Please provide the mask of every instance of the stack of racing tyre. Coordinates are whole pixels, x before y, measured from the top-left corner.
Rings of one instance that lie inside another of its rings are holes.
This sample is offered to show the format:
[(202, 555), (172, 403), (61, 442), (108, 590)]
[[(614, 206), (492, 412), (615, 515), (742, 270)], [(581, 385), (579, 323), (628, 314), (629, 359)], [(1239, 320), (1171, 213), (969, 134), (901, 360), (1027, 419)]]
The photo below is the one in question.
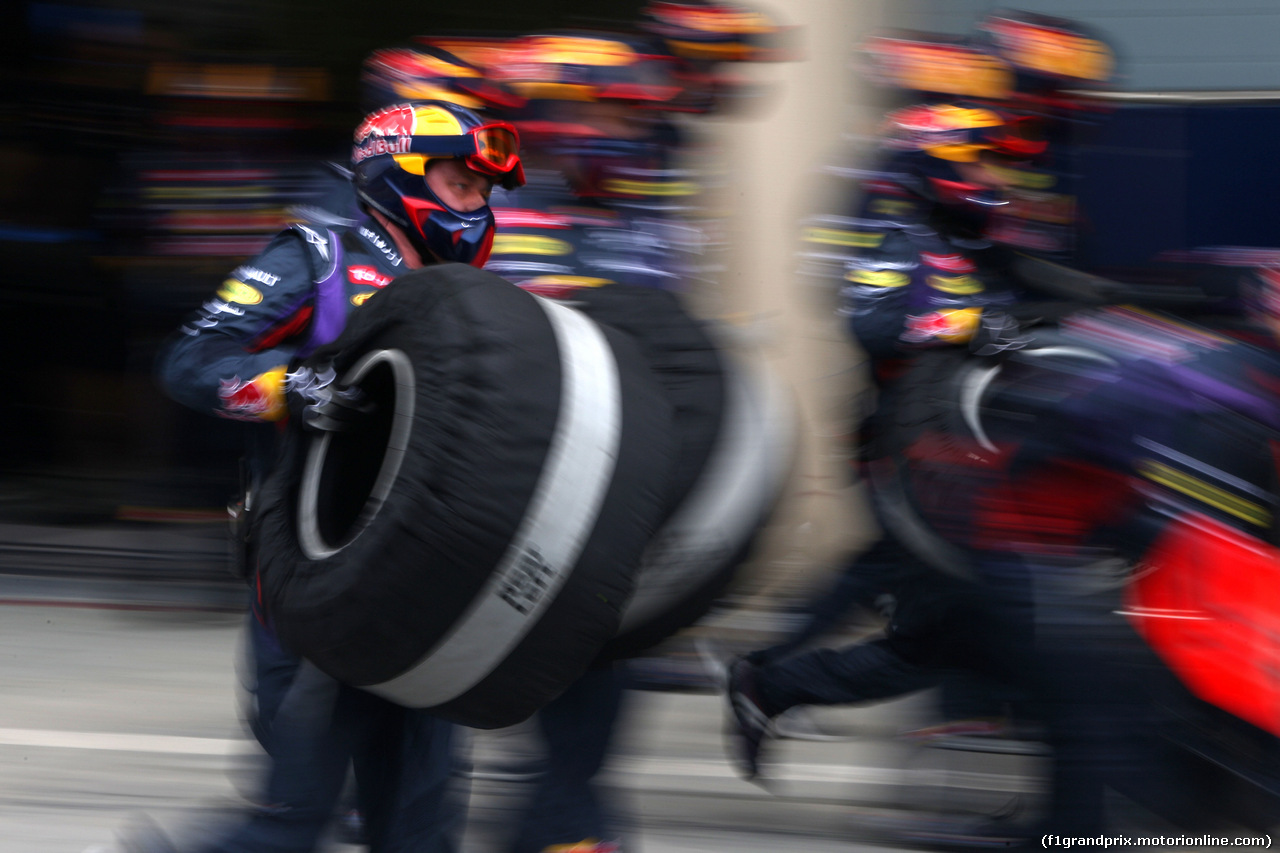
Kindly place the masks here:
[(343, 336), (310, 356), (309, 364), (333, 366), (342, 384), (360, 388), (372, 410), (347, 431), (315, 433), (291, 422), (276, 468), (258, 500), (255, 525), (260, 579), (268, 611), (283, 642), (340, 681), (473, 727), (501, 727), (526, 719), (598, 660), (636, 654), (701, 616), (747, 557), (785, 482), (791, 455), (789, 408), (775, 385), (715, 343), (712, 330), (689, 316), (673, 294), (612, 284), (548, 300), (467, 265), (445, 264), (404, 275), (355, 312)]

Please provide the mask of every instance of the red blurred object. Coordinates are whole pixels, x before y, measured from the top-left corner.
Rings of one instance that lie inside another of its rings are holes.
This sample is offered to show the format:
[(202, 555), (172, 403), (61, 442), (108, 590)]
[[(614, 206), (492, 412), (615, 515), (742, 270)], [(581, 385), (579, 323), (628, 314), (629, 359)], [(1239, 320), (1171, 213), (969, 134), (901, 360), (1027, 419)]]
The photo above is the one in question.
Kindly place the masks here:
[(1153, 545), (1145, 562), (1149, 569), (1139, 574), (1129, 586), (1126, 616), (1168, 666), (1196, 696), (1270, 733), (1280, 735), (1280, 550), (1202, 515), (1190, 514), (1173, 523)]
[(1033, 477), (1008, 478), (976, 496), (975, 540), (978, 547), (993, 550), (1008, 548), (1023, 552), (1059, 552), (1080, 546), (1096, 528), (1115, 518), (1124, 517), (1133, 498), (1132, 487), (1128, 477), (1094, 465), (1068, 460), (1057, 460), (1036, 471)]

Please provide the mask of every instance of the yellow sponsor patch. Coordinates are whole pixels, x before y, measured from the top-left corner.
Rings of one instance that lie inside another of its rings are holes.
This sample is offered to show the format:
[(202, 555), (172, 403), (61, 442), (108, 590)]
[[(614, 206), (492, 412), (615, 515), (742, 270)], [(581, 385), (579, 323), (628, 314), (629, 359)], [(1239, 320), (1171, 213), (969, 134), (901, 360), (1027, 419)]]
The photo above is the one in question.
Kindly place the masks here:
[(916, 205), (912, 202), (893, 199), (878, 199), (870, 205), (871, 212), (886, 216), (902, 216), (910, 213), (915, 209)]
[(236, 279), (227, 279), (216, 293), (217, 298), (225, 302), (248, 305), (258, 304), (262, 301), (263, 297), (260, 291)]
[(809, 228), (803, 232), (802, 238), (804, 242), (828, 245), (856, 247), (861, 248), (874, 248), (880, 246), (884, 239), (884, 234), (873, 232), (854, 232), (835, 229)]
[(699, 189), (698, 184), (687, 181), (644, 181), (611, 179), (604, 182), (603, 188), (612, 192), (636, 196), (662, 196), (666, 197), (675, 196), (690, 196), (696, 194)]
[(569, 255), (573, 250), (571, 243), (554, 238), (535, 235), (507, 234), (508, 235), (497, 234), (494, 238), (491, 254), (495, 255), (510, 254), (521, 254), (551, 256)]
[(984, 287), (980, 280), (970, 275), (963, 275), (959, 276), (928, 276), (926, 280), (928, 285), (933, 288), (946, 293), (958, 295), (964, 295), (982, 292)]
[(910, 276), (904, 272), (889, 270), (875, 270), (855, 269), (846, 273), (845, 279), (856, 283), (889, 288), (906, 286), (910, 281)]
[(363, 305), (373, 296), (379, 291), (371, 291), (353, 295), (350, 300), (353, 305), (358, 307)]
[(599, 287), (615, 283), (611, 280), (593, 277), (570, 275), (558, 275), (550, 275), (538, 276), (523, 282), (521, 286), (552, 286), (575, 287)]
[(1145, 478), (1256, 526), (1270, 528), (1272, 513), (1263, 506), (1230, 493), (1190, 475), (1153, 460), (1140, 460), (1137, 471)]

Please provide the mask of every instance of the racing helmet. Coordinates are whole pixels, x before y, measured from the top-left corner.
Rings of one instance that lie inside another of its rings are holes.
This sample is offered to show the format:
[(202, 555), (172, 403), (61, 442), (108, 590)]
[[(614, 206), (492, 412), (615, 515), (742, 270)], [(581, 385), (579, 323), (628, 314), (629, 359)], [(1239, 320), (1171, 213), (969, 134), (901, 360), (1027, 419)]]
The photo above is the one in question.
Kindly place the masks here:
[(374, 51), (364, 60), (360, 77), (362, 106), (366, 114), (386, 105), (414, 101), (438, 101), (451, 103), (472, 110), (510, 110), (522, 105), (523, 99), (490, 77), (483, 68), (440, 46), (425, 42), (414, 46), (385, 48)]
[(1097, 89), (1113, 82), (1117, 72), (1117, 59), (1115, 50), (1102, 34), (1082, 22), (1030, 12), (1002, 9), (990, 13), (977, 24), (979, 42), (1005, 62), (1016, 74), (1018, 91), (1025, 94), (1057, 93), (1064, 89), (1080, 88)]
[(437, 197), (426, 181), (426, 173), (433, 159), (461, 159), (470, 170), (488, 176), (506, 189), (515, 189), (526, 182), (519, 152), (519, 139), (515, 126), (503, 121), (486, 121), (466, 108), (440, 101), (399, 103), (368, 114), (355, 130), (351, 161), (355, 191), (361, 201), (399, 226), (414, 246), (426, 257), (484, 266), (493, 241), (494, 217), (488, 204), (472, 212), (454, 210)]
[(617, 101), (640, 107), (661, 107), (678, 93), (678, 86), (672, 75), (673, 57), (650, 39), (627, 34), (590, 30), (530, 34), (514, 40), (510, 45), (512, 65), (506, 70), (504, 79), (516, 93), (532, 100), (583, 102)]
[(641, 11), (641, 28), (661, 37), (673, 54), (688, 60), (717, 62), (732, 61), (770, 61), (788, 58), (779, 42), (784, 30), (762, 13), (744, 6), (729, 3), (704, 0), (652, 0)]
[(934, 217), (945, 222), (948, 229), (959, 236), (984, 234), (994, 211), (1008, 203), (1004, 193), (992, 183), (979, 180), (965, 165), (981, 162), (996, 169), (1040, 156), (1048, 147), (1041, 124), (1033, 117), (1018, 117), (961, 102), (924, 104), (898, 109), (887, 116), (880, 135), (884, 147), (892, 152), (892, 168), (885, 174), (896, 176), (898, 185), (908, 193), (924, 198), (934, 206)]
[(956, 103), (932, 103), (907, 107), (894, 111), (886, 117), (881, 134), (884, 144), (891, 149), (922, 152), (930, 157), (949, 162), (977, 162), (987, 151), (1011, 159), (1026, 159), (1041, 155), (1048, 147), (1042, 123), (1032, 116), (1013, 116), (988, 108)]
[(674, 111), (703, 115), (740, 106), (758, 98), (767, 88), (735, 68), (746, 62), (781, 61), (797, 58), (790, 44), (791, 28), (779, 26), (764, 14), (748, 7), (717, 0), (652, 0), (640, 10), (639, 29), (660, 38), (665, 47), (678, 61), (676, 73), (682, 88), (680, 99), (671, 106)]
[(601, 198), (627, 198), (663, 184), (669, 176), (669, 159), (680, 138), (666, 113), (682, 90), (674, 73), (676, 60), (651, 37), (600, 31), (572, 31), (524, 36), (516, 41), (507, 81), (514, 91), (529, 100), (517, 123), (529, 145), (555, 157), (578, 196)]

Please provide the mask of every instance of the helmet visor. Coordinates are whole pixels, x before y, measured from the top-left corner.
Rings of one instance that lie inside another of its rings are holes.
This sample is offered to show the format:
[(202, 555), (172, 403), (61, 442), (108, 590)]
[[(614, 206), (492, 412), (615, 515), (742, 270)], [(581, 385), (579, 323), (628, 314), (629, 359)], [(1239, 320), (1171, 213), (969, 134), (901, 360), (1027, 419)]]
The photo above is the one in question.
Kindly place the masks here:
[(477, 172), (500, 179), (500, 183), (509, 189), (523, 185), (525, 181), (519, 153), (519, 140), (515, 127), (505, 122), (496, 122), (472, 129), (460, 136), (415, 136), (410, 147), (411, 152), (438, 157), (459, 157), (464, 159), (468, 167)]
[(493, 174), (505, 174), (520, 165), (519, 150), (519, 142), (514, 128), (497, 125), (489, 125), (473, 130), (470, 134), (475, 140), (476, 150), (475, 154), (467, 158), (469, 167), (484, 172), (488, 170)]

